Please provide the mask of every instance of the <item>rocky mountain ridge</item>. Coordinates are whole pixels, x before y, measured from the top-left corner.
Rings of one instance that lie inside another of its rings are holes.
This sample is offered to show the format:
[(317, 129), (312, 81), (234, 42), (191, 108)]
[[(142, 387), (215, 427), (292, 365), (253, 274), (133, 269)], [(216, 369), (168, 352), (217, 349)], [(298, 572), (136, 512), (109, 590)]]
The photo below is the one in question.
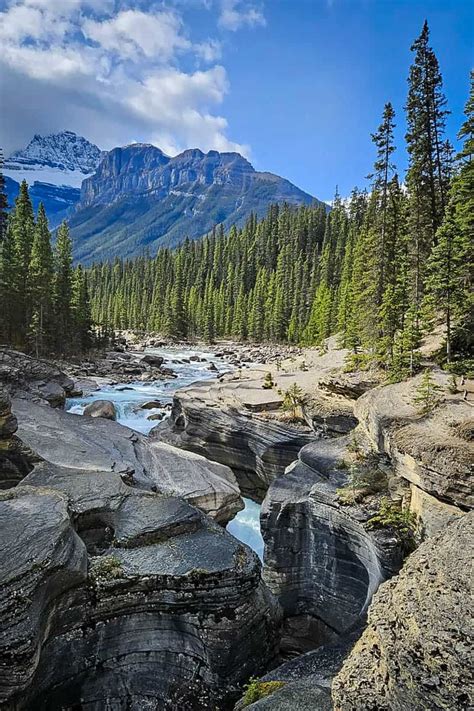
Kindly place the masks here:
[(68, 174), (78, 172), (84, 176), (92, 174), (96, 169), (104, 153), (93, 143), (71, 131), (65, 130), (60, 132), (42, 136), (37, 133), (25, 148), (13, 152), (5, 161), (5, 172), (17, 170), (20, 178), (22, 171), (43, 171), (49, 168), (57, 169), (64, 172), (64, 176), (67, 180)]
[(234, 224), (241, 226), (251, 213), (262, 218), (272, 203), (287, 203), (293, 205), (309, 204), (315, 201), (313, 197), (282, 177), (266, 172), (258, 172), (241, 154), (212, 151), (204, 153), (198, 149), (189, 149), (172, 158), (151, 144), (135, 143), (106, 152), (69, 130), (43, 137), (36, 134), (25, 149), (16, 151), (6, 160), (3, 171), (6, 177), (9, 205), (13, 204), (22, 180), (29, 182), (34, 208), (43, 201), (53, 229), (66, 217), (70, 223), (75, 259), (84, 263), (142, 254), (145, 249), (153, 253), (161, 246), (174, 247), (186, 238), (200, 239), (218, 224), (227, 229)]
[(315, 199), (276, 174), (257, 172), (248, 161), (238, 153), (203, 152), (197, 149), (191, 149), (171, 158), (153, 145), (134, 144), (122, 148), (115, 148), (106, 155), (93, 175), (82, 183), (80, 202), (71, 218), (71, 229), (75, 244), (76, 257), (86, 263), (93, 260), (108, 259), (115, 255), (133, 256), (142, 252), (145, 247), (153, 253), (160, 246), (175, 246), (186, 238), (196, 239), (207, 234), (216, 224), (228, 229), (232, 224), (241, 225), (252, 212), (261, 218), (272, 203), (311, 204)]

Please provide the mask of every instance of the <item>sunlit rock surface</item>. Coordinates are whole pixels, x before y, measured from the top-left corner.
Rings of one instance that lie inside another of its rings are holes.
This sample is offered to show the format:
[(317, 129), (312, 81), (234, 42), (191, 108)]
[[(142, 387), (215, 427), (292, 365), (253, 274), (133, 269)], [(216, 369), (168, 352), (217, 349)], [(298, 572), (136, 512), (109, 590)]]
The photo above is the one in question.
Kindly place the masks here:
[(410, 556), (399, 575), (382, 586), (375, 596), (369, 611), (368, 626), (333, 683), (334, 708), (344, 711), (392, 711), (448, 709), (453, 711), (472, 708), (474, 701), (474, 662), (472, 652), (473, 621), (474, 616), (473, 599), (472, 554), (474, 542), (474, 513), (470, 513), (453, 522), (424, 543)]
[(19, 437), (43, 458), (52, 464), (85, 470), (112, 472), (117, 476), (145, 489), (153, 489), (164, 494), (181, 496), (222, 522), (230, 520), (243, 506), (239, 490), (232, 471), (227, 467), (186, 452), (182, 452), (171, 446), (153, 442), (120, 424), (101, 418), (80, 417), (25, 400), (14, 399), (14, 411), (19, 421)]
[[(171, 417), (153, 430), (151, 437), (196, 452), (232, 468), (236, 476), (242, 493), (256, 500), (262, 500), (269, 485), (297, 456), (301, 448), (314, 438), (314, 434), (299, 428), (272, 420), (263, 420), (246, 409), (239, 391), (232, 402), (233, 384), (206, 383), (202, 382), (181, 390), (175, 395)], [(267, 402), (269, 396), (259, 385), (255, 387), (256, 394), (262, 394)], [(255, 397), (252, 397), (252, 406), (255, 407)]]

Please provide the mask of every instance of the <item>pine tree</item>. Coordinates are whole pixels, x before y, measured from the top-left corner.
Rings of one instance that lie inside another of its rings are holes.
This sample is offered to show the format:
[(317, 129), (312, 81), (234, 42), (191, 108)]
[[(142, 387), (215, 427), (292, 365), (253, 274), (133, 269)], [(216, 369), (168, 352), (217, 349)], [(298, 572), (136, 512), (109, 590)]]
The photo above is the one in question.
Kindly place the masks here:
[(5, 236), (7, 228), (8, 212), (8, 203), (5, 186), (5, 179), (3, 173), (4, 159), (2, 150), (0, 148), (0, 245), (3, 240)]
[(391, 160), (391, 156), (395, 150), (393, 132), (395, 126), (394, 122), (395, 114), (391, 103), (387, 103), (384, 108), (382, 122), (377, 132), (371, 136), (377, 150), (377, 156), (374, 165), (374, 172), (372, 176), (372, 189), (377, 195), (377, 212), (375, 229), (379, 235), (376, 253), (377, 265), (376, 284), (377, 282), (376, 297), (377, 308), (380, 308), (386, 284), (386, 274), (390, 267), (388, 255), (392, 252), (388, 243), (387, 229), (388, 223), (389, 199), (389, 188), (390, 180), (394, 173), (395, 167)]
[(14, 320), (12, 325), (16, 341), (21, 347), (26, 343), (27, 331), (30, 320), (31, 311), (28, 290), (28, 275), (35, 227), (33, 210), (26, 181), (22, 181), (18, 197), (15, 202), (15, 206), (9, 219), (13, 237), (15, 258), (15, 268), (13, 286), (17, 300)]
[(411, 48), (415, 54), (414, 61), (410, 69), (408, 98), (406, 108), (408, 130), (406, 135), (409, 164), (406, 180), (410, 202), (411, 265), (413, 286), (413, 297), (418, 313), (421, 306), (421, 300), (424, 290), (425, 264), (435, 240), (436, 232), (442, 221), (447, 200), (447, 172), (443, 147), (443, 139), (446, 115), (446, 100), (442, 92), (442, 80), (437, 59), (429, 44), (429, 29), (426, 20), (421, 33)]
[(55, 251), (54, 303), (55, 319), (55, 331), (57, 335), (56, 342), (56, 347), (61, 351), (65, 350), (73, 335), (72, 331), (73, 327), (71, 310), (72, 288), (72, 278), (73, 274), (72, 265), (72, 244), (69, 235), (69, 229), (67, 223), (63, 222), (58, 230)]
[(52, 296), (53, 274), (53, 257), (49, 227), (43, 204), (39, 205), (28, 273), (28, 292), (30, 300), (31, 315), (29, 332), (37, 355), (43, 353), (52, 328)]
[(84, 351), (91, 347), (92, 341), (92, 336), (91, 332), (92, 326), (92, 320), (87, 279), (87, 275), (80, 264), (73, 272), (71, 303), (71, 310), (72, 320), (74, 324), (74, 339), (77, 345), (79, 351)]
[(17, 280), (17, 266), (15, 246), (11, 221), (8, 221), (7, 228), (2, 242), (0, 245), (0, 301), (2, 305), (0, 313), (0, 334), (1, 340), (9, 344), (16, 344), (18, 340), (18, 307)]
[(427, 301), (433, 313), (442, 313), (446, 331), (446, 359), (449, 364), (453, 357), (453, 339), (458, 350), (468, 353), (472, 346), (473, 338), (473, 315), (474, 303), (472, 287), (474, 264), (474, 82), (474, 74), (471, 73), (470, 97), (467, 103), (465, 111), (467, 118), (458, 136), (465, 139), (463, 148), (458, 156), (459, 170), (453, 181), (450, 196), (450, 200), (443, 223), (437, 232), (437, 241), (428, 260)]

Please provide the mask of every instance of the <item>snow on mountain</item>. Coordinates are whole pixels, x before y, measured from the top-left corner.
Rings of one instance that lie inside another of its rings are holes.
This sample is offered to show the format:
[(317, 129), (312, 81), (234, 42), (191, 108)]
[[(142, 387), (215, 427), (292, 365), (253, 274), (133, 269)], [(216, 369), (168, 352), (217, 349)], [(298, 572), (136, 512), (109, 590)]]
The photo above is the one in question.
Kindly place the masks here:
[(83, 137), (69, 131), (62, 132), (45, 136), (35, 135), (25, 149), (16, 151), (5, 161), (3, 173), (20, 183), (24, 178), (31, 186), (35, 181), (57, 185), (66, 185), (74, 187), (80, 187), (83, 180), (94, 173), (104, 153), (96, 146)]

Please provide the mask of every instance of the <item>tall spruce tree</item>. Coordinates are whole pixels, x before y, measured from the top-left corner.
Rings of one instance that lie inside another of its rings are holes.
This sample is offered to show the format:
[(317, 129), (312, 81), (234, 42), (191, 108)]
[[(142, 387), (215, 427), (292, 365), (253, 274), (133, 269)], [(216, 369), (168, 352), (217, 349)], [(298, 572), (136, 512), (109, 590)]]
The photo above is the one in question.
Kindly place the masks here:
[(19, 340), (18, 301), (17, 286), (18, 288), (17, 273), (17, 265), (15, 245), (11, 220), (7, 222), (7, 228), (3, 239), (0, 245), (0, 301), (2, 305), (0, 313), (0, 339), (7, 344), (20, 345)]
[(79, 264), (73, 272), (71, 299), (71, 310), (74, 327), (74, 341), (79, 351), (86, 351), (92, 345), (92, 336), (91, 332), (92, 326), (92, 322), (89, 295), (87, 279), (87, 274)]
[(414, 60), (410, 69), (408, 97), (406, 105), (407, 131), (406, 136), (409, 164), (406, 180), (410, 201), (409, 220), (411, 240), (410, 247), (414, 302), (418, 320), (424, 286), (426, 261), (434, 244), (436, 232), (442, 221), (447, 201), (448, 185), (447, 181), (446, 156), (443, 150), (445, 122), (448, 113), (442, 87), (442, 79), (436, 55), (429, 45), (429, 29), (426, 20), (421, 33), (411, 48), (414, 53)]
[(0, 151), (0, 243), (2, 242), (7, 230), (8, 208), (8, 201), (6, 193), (5, 178), (3, 172), (4, 162), (4, 158), (3, 153), (1, 148)]
[(31, 313), (29, 328), (29, 334), (37, 356), (43, 353), (46, 346), (50, 345), (49, 340), (52, 329), (52, 292), (54, 268), (51, 240), (47, 218), (42, 202), (38, 209), (28, 274), (28, 290)]
[(55, 251), (54, 305), (55, 316), (56, 347), (61, 351), (66, 349), (73, 335), (73, 325), (71, 309), (73, 268), (72, 270), (72, 246), (67, 223), (63, 222), (58, 230)]
[(31, 313), (31, 305), (28, 290), (28, 275), (35, 228), (33, 209), (28, 190), (27, 182), (23, 180), (20, 186), (20, 191), (9, 219), (14, 244), (15, 264), (14, 280), (12, 285), (16, 294), (17, 302), (12, 326), (16, 336), (16, 341), (20, 346), (24, 347), (27, 341), (27, 334)]
[(472, 284), (474, 269), (474, 73), (471, 72), (470, 95), (465, 109), (466, 119), (459, 133), (459, 138), (464, 140), (463, 147), (457, 157), (459, 168), (453, 180), (450, 195), (450, 201), (442, 224), (437, 233), (437, 242), (433, 249), (428, 261), (427, 298), (432, 313), (442, 314), (446, 332), (446, 359), (448, 363), (453, 359), (453, 348), (465, 355), (472, 351), (474, 323), (473, 313), (474, 303)]

